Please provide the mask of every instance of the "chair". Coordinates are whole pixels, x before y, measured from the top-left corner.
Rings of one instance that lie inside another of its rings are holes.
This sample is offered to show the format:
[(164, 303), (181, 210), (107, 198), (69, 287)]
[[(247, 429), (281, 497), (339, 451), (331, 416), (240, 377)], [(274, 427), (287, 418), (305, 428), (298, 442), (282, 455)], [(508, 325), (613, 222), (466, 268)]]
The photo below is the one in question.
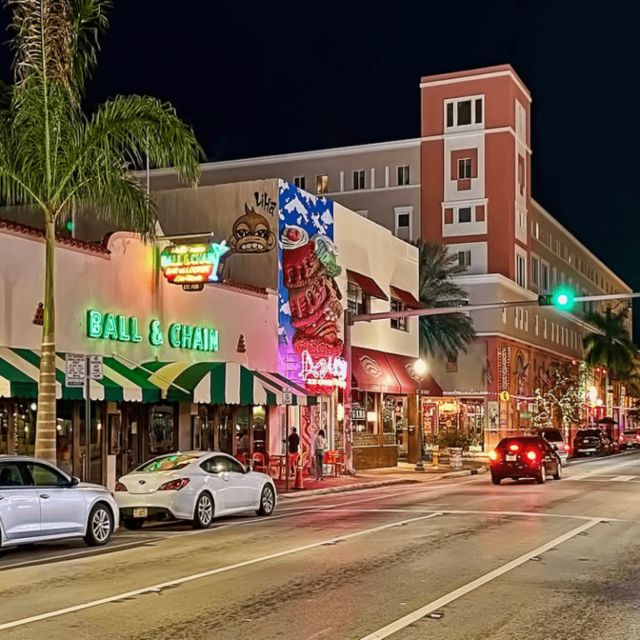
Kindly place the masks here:
[(247, 458), (245, 453), (240, 453), (235, 455), (236, 459), (242, 464), (246, 466), (247, 462)]
[(267, 474), (276, 479), (281, 479), (282, 475), (283, 463), (281, 456), (270, 456), (269, 459), (267, 469)]
[(254, 452), (251, 457), (252, 467), (255, 470), (261, 472), (267, 472), (268, 468), (265, 457), (265, 454), (261, 452)]
[(336, 457), (334, 461), (335, 471), (335, 476), (343, 475), (345, 471), (346, 467), (345, 458), (344, 452), (336, 452)]
[(336, 475), (336, 462), (338, 453), (334, 450), (329, 450), (325, 452), (324, 459), (324, 463), (327, 468), (327, 476)]

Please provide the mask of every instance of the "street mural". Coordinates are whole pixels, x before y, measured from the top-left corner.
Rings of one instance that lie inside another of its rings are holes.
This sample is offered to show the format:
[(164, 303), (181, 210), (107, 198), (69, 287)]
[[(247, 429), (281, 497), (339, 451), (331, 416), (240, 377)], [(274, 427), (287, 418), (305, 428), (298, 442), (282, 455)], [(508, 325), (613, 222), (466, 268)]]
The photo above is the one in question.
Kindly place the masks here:
[(342, 312), (341, 294), (334, 279), (342, 272), (337, 262), (337, 249), (334, 243), (334, 227), (333, 202), (307, 193), (280, 179), (279, 186), (279, 354), (280, 373), (305, 386), (310, 392), (329, 393), (346, 378), (346, 363), (342, 357), (343, 343), (339, 335)]
[[(252, 205), (245, 203), (244, 208), (244, 214), (238, 217), (233, 224), (232, 231), (227, 243), (234, 253), (267, 253), (275, 247), (276, 239), (274, 232), (270, 229), (270, 224), (266, 217), (254, 209)], [(257, 206), (262, 206), (273, 215), (272, 204), (270, 198), (268, 203), (264, 201), (264, 197), (268, 198), (267, 194), (260, 195), (257, 191), (254, 195)]]

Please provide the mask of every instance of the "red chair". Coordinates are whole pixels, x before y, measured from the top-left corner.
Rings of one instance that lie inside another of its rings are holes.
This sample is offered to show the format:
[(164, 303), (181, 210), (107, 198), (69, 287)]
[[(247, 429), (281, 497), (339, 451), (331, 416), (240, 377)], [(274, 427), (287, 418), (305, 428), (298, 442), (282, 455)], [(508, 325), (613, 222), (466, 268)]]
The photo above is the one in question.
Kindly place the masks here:
[(266, 473), (268, 468), (266, 461), (265, 454), (261, 452), (254, 452), (251, 457), (252, 467), (255, 471)]
[(240, 454), (236, 454), (235, 458), (242, 464), (246, 466), (247, 462), (246, 454), (242, 453), (238, 453)]

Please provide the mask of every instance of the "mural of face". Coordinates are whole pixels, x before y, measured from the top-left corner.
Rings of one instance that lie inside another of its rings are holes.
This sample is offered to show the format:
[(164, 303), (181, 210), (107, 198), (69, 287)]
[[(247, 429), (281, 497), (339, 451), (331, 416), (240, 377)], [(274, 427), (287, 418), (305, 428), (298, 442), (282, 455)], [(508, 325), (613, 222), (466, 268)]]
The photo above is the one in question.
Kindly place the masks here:
[(228, 240), (228, 244), (235, 253), (266, 253), (272, 250), (276, 243), (276, 239), (275, 234), (271, 231), (268, 220), (263, 216), (245, 204), (245, 214), (237, 218), (232, 229), (232, 234)]

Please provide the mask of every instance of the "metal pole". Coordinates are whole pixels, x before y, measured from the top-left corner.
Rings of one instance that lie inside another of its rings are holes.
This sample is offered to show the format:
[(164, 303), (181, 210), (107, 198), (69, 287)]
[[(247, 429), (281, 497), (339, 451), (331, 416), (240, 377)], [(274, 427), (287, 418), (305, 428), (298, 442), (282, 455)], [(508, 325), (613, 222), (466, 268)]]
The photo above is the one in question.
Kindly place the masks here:
[(351, 331), (353, 320), (352, 312), (345, 308), (344, 317), (344, 327), (343, 331), (344, 339), (344, 355), (346, 363), (347, 374), (343, 391), (343, 405), (344, 409), (343, 424), (343, 447), (345, 455), (345, 473), (349, 475), (353, 475), (353, 459), (351, 415), (352, 409), (352, 356)]
[(416, 465), (414, 471), (424, 471), (423, 450), (423, 431), (422, 408), (422, 401), (421, 397), (417, 394), (418, 408), (418, 440), (419, 438), (418, 447), (418, 457)]
[(86, 357), (85, 368), (85, 403), (85, 482), (91, 482), (91, 409), (90, 386), (90, 380), (89, 357)]
[(285, 404), (285, 436), (284, 440), (285, 452), (285, 463), (286, 467), (285, 472), (285, 494), (289, 489), (289, 453), (288, 449), (289, 423), (289, 406)]

